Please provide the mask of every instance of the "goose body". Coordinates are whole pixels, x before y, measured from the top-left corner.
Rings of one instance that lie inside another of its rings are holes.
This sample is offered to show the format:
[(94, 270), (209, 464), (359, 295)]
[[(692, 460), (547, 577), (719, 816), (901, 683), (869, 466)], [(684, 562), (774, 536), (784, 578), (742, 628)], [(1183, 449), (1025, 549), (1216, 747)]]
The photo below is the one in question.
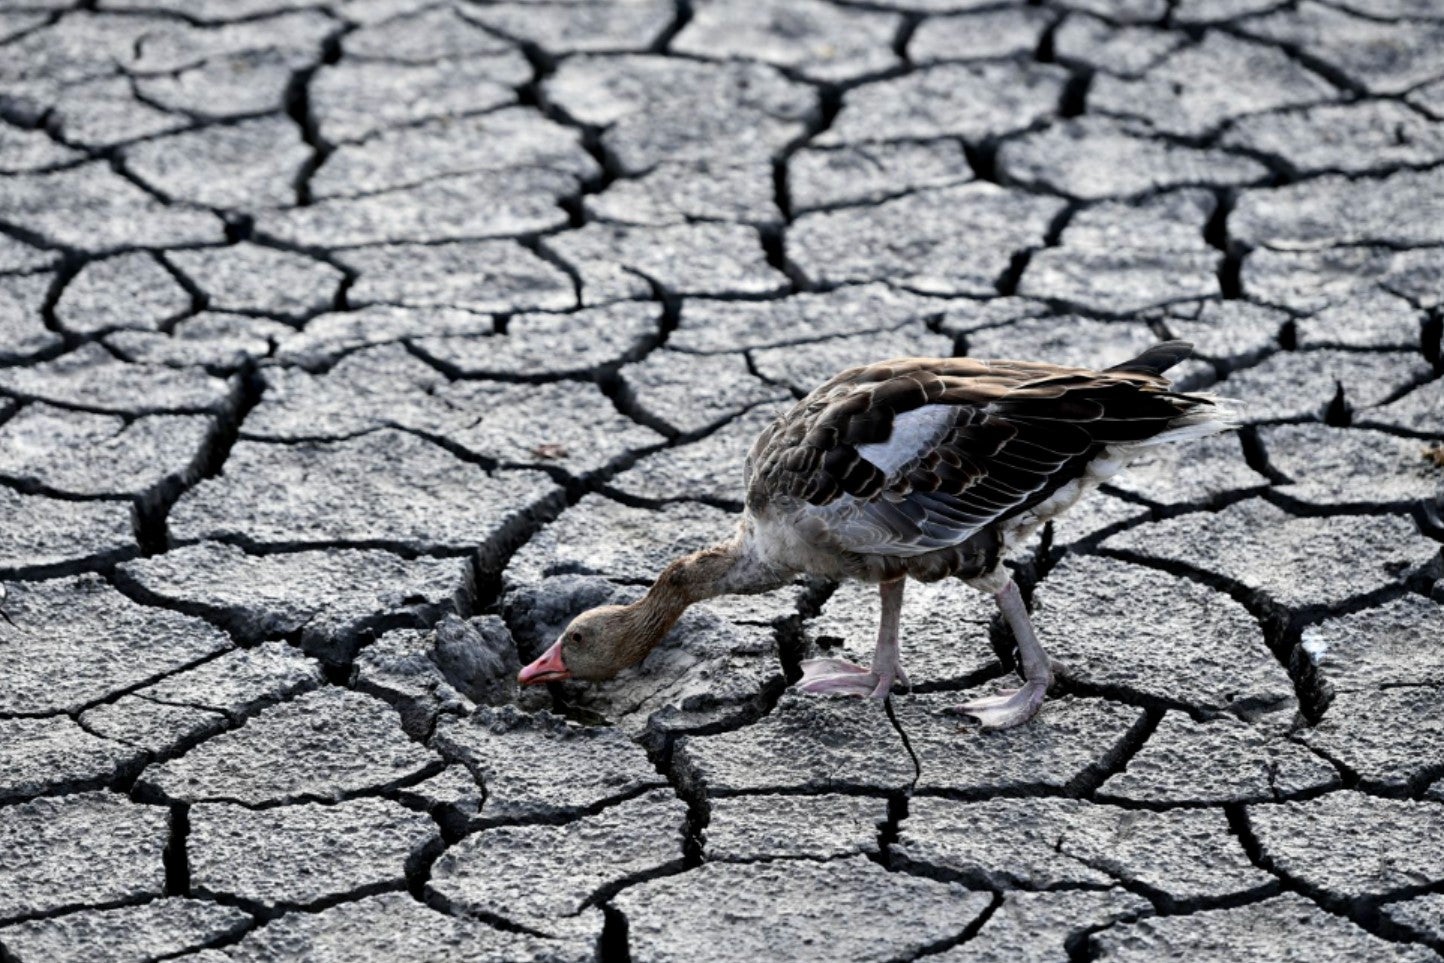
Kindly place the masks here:
[(804, 663), (803, 692), (885, 696), (895, 682), (905, 681), (896, 650), (904, 580), (932, 581), (953, 576), (996, 596), (1018, 642), (1024, 687), (959, 708), (988, 727), (1014, 726), (1035, 714), (1052, 675), (1016, 587), (1001, 564), (1008, 552), (1150, 446), (1196, 438), (1232, 427), (1209, 398), (1172, 392), (1163, 372), (1189, 355), (1189, 344), (1165, 341), (1122, 365), (1100, 371), (1035, 362), (940, 358), (901, 358), (844, 370), (801, 400), (760, 433), (745, 460), (746, 507), (734, 539), (672, 563), (638, 604), (602, 608), (578, 616), (549, 651), (520, 674), (524, 683), (571, 677), (604, 679), (645, 656), (689, 603), (720, 594), (766, 591), (801, 573), (879, 583), (883, 616), (872, 667), (828, 659)]

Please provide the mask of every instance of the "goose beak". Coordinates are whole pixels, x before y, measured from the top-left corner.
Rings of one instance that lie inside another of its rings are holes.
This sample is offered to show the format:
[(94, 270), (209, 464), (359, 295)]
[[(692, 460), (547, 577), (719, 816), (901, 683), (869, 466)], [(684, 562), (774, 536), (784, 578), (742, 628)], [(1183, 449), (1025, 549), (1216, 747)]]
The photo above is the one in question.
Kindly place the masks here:
[(537, 684), (568, 679), (572, 676), (563, 661), (561, 651), (561, 641), (557, 640), (541, 657), (520, 670), (517, 681), (522, 685)]

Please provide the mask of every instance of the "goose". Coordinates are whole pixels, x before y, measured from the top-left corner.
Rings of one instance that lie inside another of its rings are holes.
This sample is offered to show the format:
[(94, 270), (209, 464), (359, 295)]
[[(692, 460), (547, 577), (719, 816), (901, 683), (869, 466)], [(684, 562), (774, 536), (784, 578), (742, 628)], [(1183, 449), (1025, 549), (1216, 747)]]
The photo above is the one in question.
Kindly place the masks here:
[(881, 619), (871, 666), (830, 658), (805, 660), (796, 688), (805, 694), (887, 698), (895, 685), (910, 685), (898, 654), (904, 584), (955, 577), (993, 597), (1015, 640), (1023, 685), (964, 703), (954, 710), (983, 729), (1021, 726), (1037, 713), (1053, 680), (1053, 665), (1039, 641), (1020, 591), (1002, 561), (1044, 523), (1056, 517), (1150, 446), (1194, 439), (1238, 426), (1224, 404), (1211, 396), (1174, 392), (1163, 373), (1190, 355), (1191, 343), (1166, 340), (1123, 363), (1098, 371), (1043, 362), (907, 357), (846, 369), (804, 397), (761, 432), (744, 461), (745, 508), (732, 538), (669, 563), (638, 602), (594, 608), (577, 616), (542, 655), (519, 672), (520, 684), (608, 679), (645, 658), (690, 605), (719, 595), (760, 593), (780, 587), (804, 573), (835, 580), (856, 579), (879, 585)]

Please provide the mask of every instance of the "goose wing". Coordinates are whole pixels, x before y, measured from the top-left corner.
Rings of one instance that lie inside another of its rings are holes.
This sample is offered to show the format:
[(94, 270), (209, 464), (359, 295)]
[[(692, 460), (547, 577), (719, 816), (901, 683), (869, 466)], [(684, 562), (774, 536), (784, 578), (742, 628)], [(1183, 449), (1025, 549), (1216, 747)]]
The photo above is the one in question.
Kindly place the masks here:
[(1188, 345), (1170, 341), (1129, 362), (1103, 372), (1038, 363), (947, 358), (902, 358), (844, 371), (798, 403), (759, 437), (749, 457), (749, 504), (789, 500), (798, 505), (797, 523), (835, 547), (855, 553), (910, 556), (956, 545), (987, 526), (1024, 511), (1085, 472), (1089, 462), (1111, 444), (1136, 443), (1166, 432), (1207, 400), (1170, 392), (1161, 371), (1188, 354)]

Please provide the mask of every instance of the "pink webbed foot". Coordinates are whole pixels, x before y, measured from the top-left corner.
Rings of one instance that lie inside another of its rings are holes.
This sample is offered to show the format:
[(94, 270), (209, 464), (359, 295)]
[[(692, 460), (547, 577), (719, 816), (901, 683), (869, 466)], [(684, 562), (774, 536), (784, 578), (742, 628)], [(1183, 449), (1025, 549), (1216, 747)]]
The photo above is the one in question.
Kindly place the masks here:
[(895, 683), (911, 685), (900, 666), (882, 676), (873, 670), (845, 660), (828, 658), (804, 661), (801, 665), (804, 674), (795, 687), (800, 692), (813, 695), (835, 695), (859, 697), (886, 698)]
[(998, 694), (973, 700), (953, 708), (951, 712), (971, 718), (981, 729), (1006, 729), (1024, 724), (1036, 715), (1044, 701), (1047, 686), (1044, 682), (1026, 682), (1021, 688), (1001, 690)]

